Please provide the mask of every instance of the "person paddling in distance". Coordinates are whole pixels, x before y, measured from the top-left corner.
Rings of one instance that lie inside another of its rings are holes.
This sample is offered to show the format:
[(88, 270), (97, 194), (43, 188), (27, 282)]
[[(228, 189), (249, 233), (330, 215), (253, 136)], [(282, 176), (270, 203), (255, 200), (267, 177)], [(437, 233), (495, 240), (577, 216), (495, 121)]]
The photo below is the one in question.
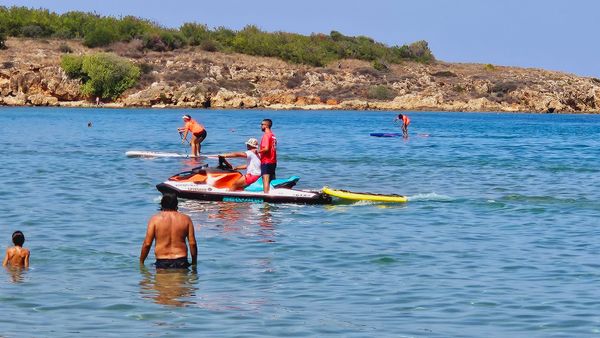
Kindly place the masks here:
[(260, 143), (259, 151), (261, 163), (261, 173), (263, 181), (263, 189), (264, 193), (269, 193), (271, 181), (276, 179), (276, 175), (275, 173), (277, 164), (276, 151), (277, 140), (271, 130), (272, 124), (272, 120), (268, 119), (264, 119), (261, 123), (261, 129), (264, 133)]
[(408, 127), (410, 124), (410, 120), (407, 115), (399, 114), (395, 117), (394, 122), (398, 122), (401, 121), (401, 126), (404, 138), (408, 138)]
[(184, 143), (187, 138), (188, 132), (192, 132), (192, 139), (190, 143), (191, 147), (191, 156), (195, 157), (199, 157), (201, 152), (201, 144), (207, 135), (206, 130), (203, 125), (192, 119), (190, 115), (187, 114), (182, 116), (185, 125), (177, 130), (181, 133), (184, 133), (182, 137), (182, 143)]
[(246, 158), (246, 164), (234, 167), (232, 169), (237, 170), (246, 169), (246, 174), (237, 179), (233, 184), (231, 188), (233, 190), (239, 190), (257, 181), (261, 176), (261, 163), (259, 158), (257, 149), (258, 147), (258, 140), (254, 138), (250, 138), (246, 143), (247, 150), (244, 152), (237, 152), (221, 154), (218, 156), (226, 158)]

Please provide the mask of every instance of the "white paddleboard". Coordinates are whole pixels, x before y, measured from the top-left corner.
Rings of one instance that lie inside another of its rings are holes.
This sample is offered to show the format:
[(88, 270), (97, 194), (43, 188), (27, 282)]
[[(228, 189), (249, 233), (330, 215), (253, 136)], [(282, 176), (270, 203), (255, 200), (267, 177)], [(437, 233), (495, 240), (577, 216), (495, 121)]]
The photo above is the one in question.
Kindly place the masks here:
[[(196, 158), (196, 156), (192, 156), (187, 154), (168, 152), (146, 151), (142, 151), (132, 150), (125, 153), (127, 157), (139, 157), (154, 158), (158, 157), (177, 158)], [(200, 155), (199, 158), (214, 158), (218, 157), (218, 155)]]

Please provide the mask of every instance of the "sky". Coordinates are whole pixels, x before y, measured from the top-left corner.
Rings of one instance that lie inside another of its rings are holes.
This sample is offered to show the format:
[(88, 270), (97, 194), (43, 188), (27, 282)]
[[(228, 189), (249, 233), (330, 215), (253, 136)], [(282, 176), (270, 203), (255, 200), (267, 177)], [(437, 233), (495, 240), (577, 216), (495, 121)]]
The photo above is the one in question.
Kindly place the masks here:
[(0, 0), (2, 6), (22, 6), (48, 9), (60, 14), (75, 10), (119, 17), (129, 15), (148, 19), (166, 27), (177, 28), (187, 22), (203, 23), (212, 28), (221, 26), (238, 30), (251, 23), (266, 31), (281, 31), (305, 34), (326, 33), (335, 30), (349, 36), (364, 35), (391, 46), (407, 44), (420, 40), (426, 40), (436, 59), (447, 62), (477, 63), (549, 69), (600, 79), (600, 1), (592, 0), (359, 0), (303, 0), (297, 1), (275, 0), (96, 0), (61, 0), (57, 1), (25, 0), (16, 1)]

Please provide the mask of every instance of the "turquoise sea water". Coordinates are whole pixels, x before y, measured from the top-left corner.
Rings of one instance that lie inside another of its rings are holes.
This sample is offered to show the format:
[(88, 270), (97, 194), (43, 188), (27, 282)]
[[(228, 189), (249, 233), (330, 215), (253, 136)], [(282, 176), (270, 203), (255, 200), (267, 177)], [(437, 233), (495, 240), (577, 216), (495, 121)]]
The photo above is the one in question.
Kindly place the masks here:
[(524, 337), (550, 337), (599, 336), (600, 330), (600, 116), (411, 112), (410, 139), (369, 137), (369, 132), (397, 132), (393, 112), (212, 110), (188, 111), (209, 129), (203, 148), (204, 153), (243, 150), (246, 139), (261, 136), (259, 122), (266, 117), (273, 119), (279, 147), (278, 176), (301, 175), (298, 188), (320, 188), (325, 185), (348, 190), (406, 194), (411, 200), (406, 204), (357, 203), (316, 206), (181, 201), (179, 208), (195, 221), (199, 246), (198, 272), (156, 273), (151, 255), (142, 270), (137, 261), (147, 221), (157, 209), (160, 196), (154, 186), (171, 175), (196, 165), (188, 159), (144, 159), (124, 157), (127, 150), (183, 151), (177, 132), (183, 110), (0, 108), (0, 245), (8, 247), (13, 230), (22, 230), (32, 254), (28, 271), (0, 270), (0, 336), (231, 336)]

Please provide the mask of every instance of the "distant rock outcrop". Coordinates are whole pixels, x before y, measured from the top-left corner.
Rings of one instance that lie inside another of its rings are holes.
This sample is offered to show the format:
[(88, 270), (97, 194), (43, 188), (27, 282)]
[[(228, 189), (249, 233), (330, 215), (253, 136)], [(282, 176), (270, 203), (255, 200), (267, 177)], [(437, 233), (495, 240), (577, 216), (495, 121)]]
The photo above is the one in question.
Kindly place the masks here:
[[(544, 70), (472, 64), (452, 64), (440, 62), (425, 64), (410, 62), (389, 66), (383, 71), (376, 70), (367, 62), (355, 60), (343, 60), (330, 67), (320, 68), (286, 63), (278, 59), (235, 54), (209, 52), (192, 47), (171, 52), (154, 52), (138, 53), (132, 61), (145, 70), (136, 88), (130, 89), (114, 102), (105, 102), (103, 106), (116, 107), (256, 108), (283, 109), (343, 109), (473, 111), (548, 112), (581, 112), (600, 113), (600, 80)], [(82, 96), (80, 80), (69, 79), (60, 67), (61, 48), (62, 41), (21, 39), (9, 38), (6, 43), (8, 48), (0, 51), (0, 105), (19, 106), (27, 105), (44, 106), (94, 106), (94, 98)], [(72, 51), (79, 54), (98, 52), (102, 50), (89, 49), (74, 41), (69, 41)]]

